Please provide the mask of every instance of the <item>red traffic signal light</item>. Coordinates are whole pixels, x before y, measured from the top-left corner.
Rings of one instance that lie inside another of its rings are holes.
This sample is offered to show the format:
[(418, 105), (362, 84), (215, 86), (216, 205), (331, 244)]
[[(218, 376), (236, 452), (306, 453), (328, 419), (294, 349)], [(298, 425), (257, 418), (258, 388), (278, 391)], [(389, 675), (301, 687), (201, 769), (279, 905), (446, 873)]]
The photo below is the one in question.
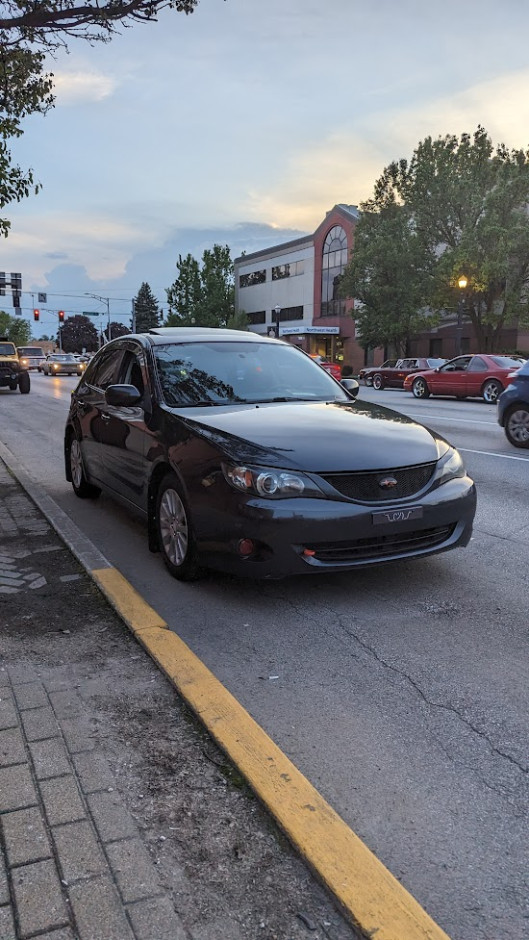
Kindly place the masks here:
[(34, 321), (39, 321), (40, 317), (40, 310), (38, 309), (34, 309), (33, 311)]
[(65, 317), (65, 314), (63, 310), (60, 310), (58, 313), (58, 317), (60, 322), (63, 322)]

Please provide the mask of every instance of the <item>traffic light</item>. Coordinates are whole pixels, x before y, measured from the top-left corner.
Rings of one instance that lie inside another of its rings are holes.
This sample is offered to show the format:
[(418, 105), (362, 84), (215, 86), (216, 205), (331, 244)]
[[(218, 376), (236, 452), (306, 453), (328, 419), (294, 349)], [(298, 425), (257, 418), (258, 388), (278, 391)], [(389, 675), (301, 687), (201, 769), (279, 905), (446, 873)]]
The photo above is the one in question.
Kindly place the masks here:
[(38, 309), (34, 309), (33, 311), (34, 321), (39, 321), (40, 319), (40, 310)]
[(61, 323), (64, 322), (65, 314), (63, 310), (59, 310), (58, 315), (59, 320)]
[(0, 272), (0, 296), (5, 296), (6, 284), (6, 273), (4, 272)]

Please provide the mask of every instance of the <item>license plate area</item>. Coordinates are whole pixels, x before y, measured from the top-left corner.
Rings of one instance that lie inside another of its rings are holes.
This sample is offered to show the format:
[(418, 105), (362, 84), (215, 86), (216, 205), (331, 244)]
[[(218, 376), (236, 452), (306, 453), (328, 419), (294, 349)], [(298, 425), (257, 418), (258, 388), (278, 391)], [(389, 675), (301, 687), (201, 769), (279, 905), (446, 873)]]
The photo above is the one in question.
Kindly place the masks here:
[(423, 506), (415, 506), (396, 509), (390, 509), (372, 513), (372, 523), (375, 525), (396, 525), (423, 517)]

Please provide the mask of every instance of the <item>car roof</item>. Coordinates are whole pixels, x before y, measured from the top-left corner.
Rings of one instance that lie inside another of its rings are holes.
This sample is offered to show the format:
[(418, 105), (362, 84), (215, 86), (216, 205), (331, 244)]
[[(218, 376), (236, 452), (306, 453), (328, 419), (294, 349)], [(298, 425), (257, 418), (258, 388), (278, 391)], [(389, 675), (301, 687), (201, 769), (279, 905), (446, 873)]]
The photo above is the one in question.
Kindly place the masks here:
[(126, 339), (138, 338), (148, 342), (153, 345), (158, 345), (170, 342), (196, 342), (205, 341), (232, 342), (236, 341), (261, 343), (267, 342), (285, 345), (283, 341), (248, 331), (217, 328), (191, 327), (158, 327), (150, 330), (146, 333), (128, 334), (118, 339)]

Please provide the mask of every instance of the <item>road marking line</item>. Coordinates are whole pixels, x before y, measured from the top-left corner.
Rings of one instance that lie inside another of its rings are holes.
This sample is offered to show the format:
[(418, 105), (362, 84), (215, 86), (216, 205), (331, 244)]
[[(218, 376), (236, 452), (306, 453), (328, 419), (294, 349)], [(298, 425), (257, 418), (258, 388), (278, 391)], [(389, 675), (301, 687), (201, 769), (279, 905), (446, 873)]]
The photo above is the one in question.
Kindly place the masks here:
[(367, 936), (376, 936), (377, 940), (450, 940), (446, 934), (349, 827), (235, 698), (181, 639), (143, 599), (117, 569), (105, 568), (91, 571), (95, 581), (151, 657), (165, 674), (220, 747), (232, 761), (307, 863), (333, 894), (353, 923)]
[(485, 452), (471, 449), (467, 448), (457, 447), (458, 451), (480, 455), (495, 457), (513, 460), (527, 461), (528, 458), (516, 455), (504, 454), (489, 452)]

